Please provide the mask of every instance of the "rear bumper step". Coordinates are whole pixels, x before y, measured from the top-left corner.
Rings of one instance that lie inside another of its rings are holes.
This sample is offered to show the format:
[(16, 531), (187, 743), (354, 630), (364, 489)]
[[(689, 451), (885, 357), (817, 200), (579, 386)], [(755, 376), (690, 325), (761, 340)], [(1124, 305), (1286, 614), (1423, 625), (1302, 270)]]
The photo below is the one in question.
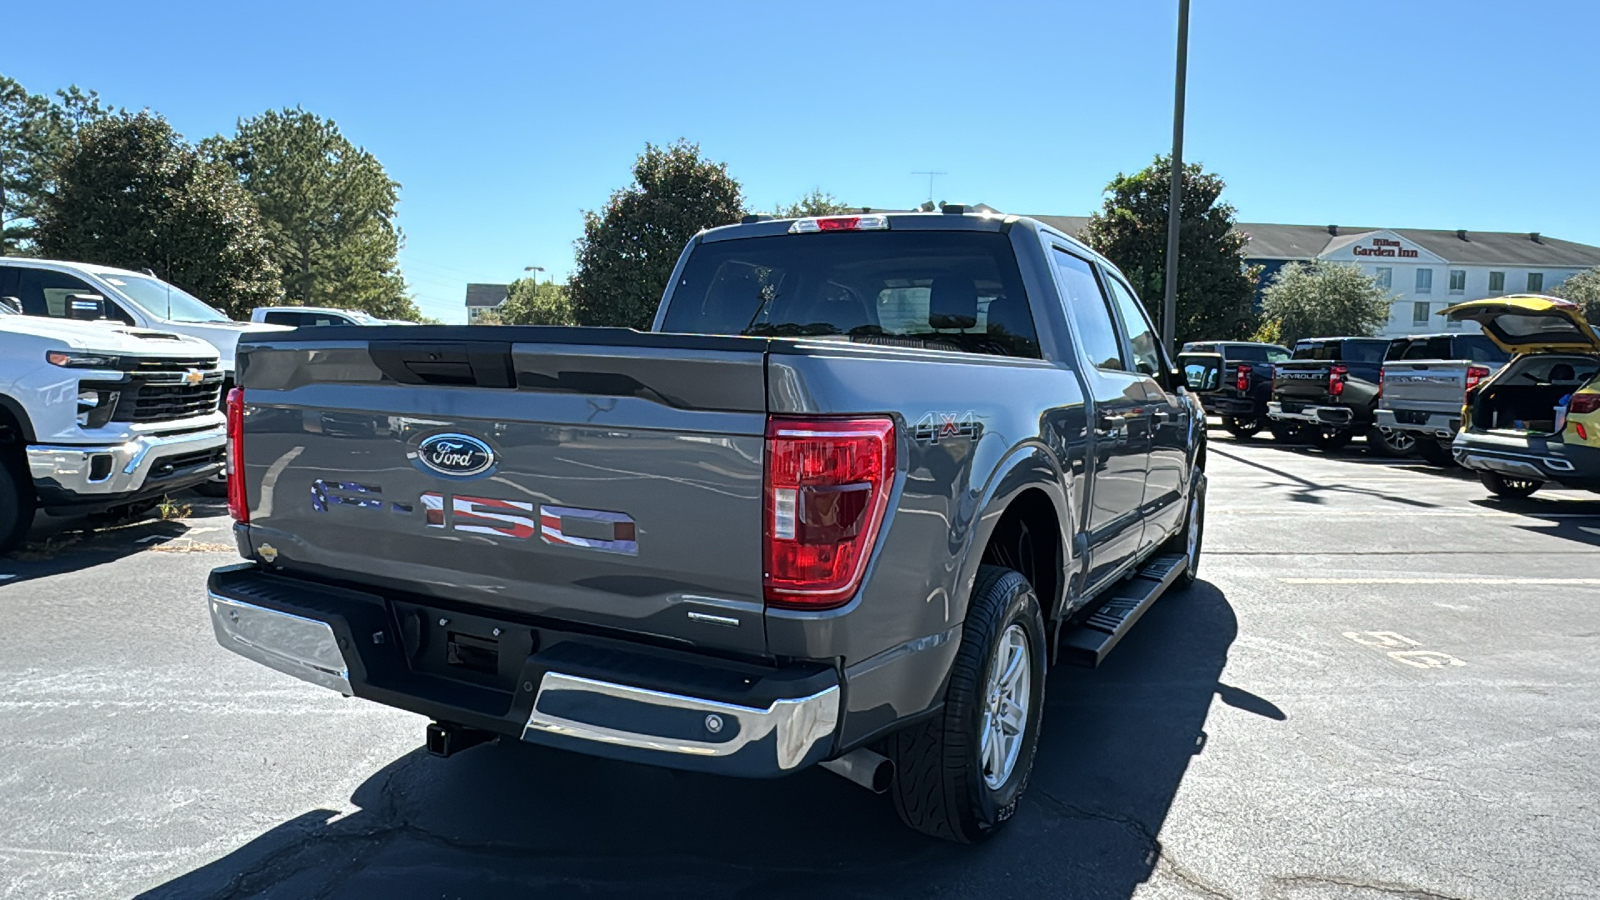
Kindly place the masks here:
[(1060, 650), (1064, 660), (1090, 667), (1097, 667), (1143, 615), (1188, 566), (1187, 557), (1179, 554), (1154, 557), (1144, 565), (1136, 576), (1115, 588), (1107, 600), (1085, 620), (1062, 635)]
[[(460, 633), (448, 632), (455, 640), (421, 636), (408, 604), (369, 593), (264, 572), (252, 563), (214, 570), (207, 588), (212, 621), (221, 646), (259, 663), (317, 685), (428, 716), (441, 724), (430, 731), (430, 749), (446, 755), (466, 746), (458, 735), (500, 735), (586, 753), (676, 768), (747, 777), (780, 776), (833, 756), (840, 726), (842, 691), (835, 670), (819, 663), (772, 668), (702, 657), (455, 613), (446, 627), (483, 632), (472, 666), (460, 664)], [(495, 655), (493, 666), (484, 665), (484, 652)]]

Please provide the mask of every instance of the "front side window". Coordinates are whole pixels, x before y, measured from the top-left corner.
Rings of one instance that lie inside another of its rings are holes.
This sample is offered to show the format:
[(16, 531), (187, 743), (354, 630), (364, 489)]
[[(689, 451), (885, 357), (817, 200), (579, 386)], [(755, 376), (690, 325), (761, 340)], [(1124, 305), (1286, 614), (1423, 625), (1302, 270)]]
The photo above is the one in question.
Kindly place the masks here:
[(1058, 248), (1053, 254), (1066, 311), (1074, 333), (1087, 359), (1098, 368), (1123, 370), (1127, 368), (1123, 359), (1116, 328), (1111, 312), (1089, 262)]
[(1415, 283), (1415, 293), (1431, 293), (1432, 279), (1432, 270), (1428, 268), (1420, 268), (1416, 270)]
[(1031, 311), (1009, 239), (1004, 234), (945, 231), (883, 231), (783, 235), (707, 242), (695, 246), (672, 293), (662, 326), (664, 331), (697, 334), (799, 337), (1038, 358), (1039, 348)]
[(1375, 271), (1375, 280), (1377, 285), (1383, 289), (1388, 290), (1392, 288), (1392, 281), (1393, 271), (1392, 267), (1378, 267)]
[(1531, 272), (1527, 274), (1526, 291), (1535, 293), (1543, 290), (1543, 273), (1535, 272)]
[(1505, 272), (1501, 271), (1490, 271), (1489, 276), (1488, 291), (1492, 294), (1504, 293), (1505, 276)]
[(105, 292), (72, 275), (57, 271), (29, 268), (18, 268), (14, 290), (25, 314), (35, 316), (57, 318), (70, 318), (67, 297), (77, 294), (92, 295), (104, 298), (106, 318), (134, 325), (133, 318), (113, 300), (104, 297)]
[(1452, 294), (1463, 294), (1465, 289), (1466, 275), (1465, 270), (1450, 270), (1449, 292)]
[(1106, 284), (1120, 316), (1132, 355), (1133, 368), (1137, 373), (1153, 377), (1157, 376), (1161, 368), (1161, 356), (1157, 336), (1142, 306), (1128, 287), (1122, 284), (1114, 277), (1108, 277)]
[(270, 311), (263, 314), (263, 321), (268, 324), (280, 325), (292, 327), (297, 327), (302, 324), (302, 313), (290, 311)]
[(1428, 324), (1431, 304), (1426, 301), (1418, 301), (1413, 303), (1413, 326), (1419, 326)]

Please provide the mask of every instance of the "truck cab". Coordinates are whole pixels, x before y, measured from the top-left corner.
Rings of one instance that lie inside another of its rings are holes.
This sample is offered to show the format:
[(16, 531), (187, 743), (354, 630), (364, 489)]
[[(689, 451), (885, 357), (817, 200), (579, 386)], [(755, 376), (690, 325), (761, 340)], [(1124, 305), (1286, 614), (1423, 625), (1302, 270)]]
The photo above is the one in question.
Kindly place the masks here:
[(1511, 355), (1485, 334), (1456, 332), (1395, 338), (1386, 357), (1380, 377), (1380, 399), (1375, 415), (1378, 428), (1394, 443), (1396, 435), (1410, 435), (1418, 455), (1433, 465), (1454, 465), (1450, 446), (1461, 425), (1461, 407), (1467, 395), (1507, 363)]
[(290, 327), (361, 326), (379, 326), (393, 323), (372, 316), (359, 310), (318, 307), (259, 307), (252, 310), (251, 322)]
[[(92, 320), (192, 337), (210, 344), (218, 352), (218, 364), (227, 384), (233, 383), (236, 347), (241, 335), (283, 330), (282, 326), (236, 322), (195, 296), (148, 273), (84, 263), (9, 257), (0, 259), (0, 303), (5, 298), (25, 315), (42, 318)], [(68, 304), (68, 296), (77, 296), (76, 304)]]
[(141, 503), (204, 482), (222, 471), (225, 435), (219, 400), (224, 377), (215, 348), (195, 338), (119, 325), (25, 316), (0, 303), (0, 553), (15, 547), (25, 536), (37, 512), (71, 516)]
[[(1276, 365), (1268, 418), (1303, 432), (1318, 447), (1327, 451), (1345, 446), (1357, 435), (1374, 431), (1381, 367), (1391, 341), (1386, 339), (1365, 337), (1328, 337), (1297, 340), (1290, 360)], [(1370, 439), (1369, 451), (1386, 447), (1380, 439)], [(1389, 452), (1403, 452), (1399, 447)]]

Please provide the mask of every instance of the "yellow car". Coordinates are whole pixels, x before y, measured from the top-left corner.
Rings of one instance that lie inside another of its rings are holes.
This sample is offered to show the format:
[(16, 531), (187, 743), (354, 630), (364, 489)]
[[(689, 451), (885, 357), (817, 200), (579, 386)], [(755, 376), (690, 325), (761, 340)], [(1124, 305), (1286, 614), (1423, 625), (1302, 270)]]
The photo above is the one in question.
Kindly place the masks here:
[(1488, 337), (1514, 357), (1498, 373), (1468, 391), (1462, 417), (1463, 427), (1452, 443), (1452, 454), (1461, 465), (1474, 470), (1491, 493), (1505, 497), (1528, 497), (1546, 483), (1600, 492), (1600, 384), (1594, 380), (1600, 369), (1600, 338), (1571, 301), (1540, 295), (1512, 295), (1457, 304), (1442, 312), (1452, 320), (1478, 322)]

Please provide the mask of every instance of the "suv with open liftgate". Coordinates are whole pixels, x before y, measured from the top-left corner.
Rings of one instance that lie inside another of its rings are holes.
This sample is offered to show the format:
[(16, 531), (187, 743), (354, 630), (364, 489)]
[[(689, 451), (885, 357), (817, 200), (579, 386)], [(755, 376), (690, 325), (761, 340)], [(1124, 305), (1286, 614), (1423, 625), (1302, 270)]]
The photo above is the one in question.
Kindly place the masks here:
[[(19, 314), (9, 302), (0, 302), (0, 553), (11, 549), (24, 539), (36, 513), (78, 515), (153, 502), (162, 495), (203, 482), (222, 470), (224, 449), (223, 415), (219, 399), (223, 378), (216, 349), (198, 339), (105, 323), (35, 318)], [(81, 304), (84, 315), (93, 315), (98, 298), (64, 297), (66, 305)]]
[(1451, 448), (1458, 463), (1476, 472), (1487, 489), (1502, 497), (1527, 497), (1546, 484), (1600, 491), (1600, 386), (1594, 383), (1600, 368), (1600, 338), (1571, 301), (1538, 295), (1511, 295), (1458, 304), (1443, 311), (1454, 320), (1477, 322), (1492, 341), (1513, 357), (1505, 366), (1467, 391), (1461, 430)]
[(696, 235), (674, 268), (652, 331), (552, 327), (310, 328), (242, 344), (239, 390), (231, 393), (231, 505), (244, 564), (218, 569), (208, 582), (212, 623), (223, 647), (308, 681), (431, 717), (429, 748), (443, 755), (497, 736), (664, 766), (741, 776), (780, 776), (817, 763), (892, 796), (907, 824), (952, 841), (982, 840), (1011, 817), (1034, 761), (1048, 661), (1098, 662), (1165, 589), (1193, 581), (1201, 547), (1206, 459), (1201, 408), (1168, 363), (1144, 310), (1120, 272), (1080, 242), (1031, 218), (945, 212), (747, 221)]

